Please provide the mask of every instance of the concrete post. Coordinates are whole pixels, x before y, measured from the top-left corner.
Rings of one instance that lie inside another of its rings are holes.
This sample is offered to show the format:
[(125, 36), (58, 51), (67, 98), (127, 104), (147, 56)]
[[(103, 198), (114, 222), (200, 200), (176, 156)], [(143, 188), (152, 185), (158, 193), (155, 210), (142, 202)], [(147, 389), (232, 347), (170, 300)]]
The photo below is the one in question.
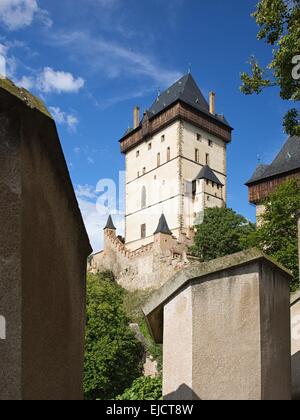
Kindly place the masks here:
[(54, 121), (43, 104), (23, 89), (19, 89), (6, 79), (0, 79), (0, 400), (15, 399), (83, 399), (83, 366), (84, 348), (86, 259), (91, 250), (58, 137)]
[(156, 342), (163, 342), (164, 357), (163, 368), (163, 391), (165, 399), (242, 400), (262, 400), (291, 399), (290, 320), (290, 301), (289, 284), (292, 278), (289, 272), (258, 251), (249, 251), (185, 269), (154, 294), (144, 309), (149, 325)]

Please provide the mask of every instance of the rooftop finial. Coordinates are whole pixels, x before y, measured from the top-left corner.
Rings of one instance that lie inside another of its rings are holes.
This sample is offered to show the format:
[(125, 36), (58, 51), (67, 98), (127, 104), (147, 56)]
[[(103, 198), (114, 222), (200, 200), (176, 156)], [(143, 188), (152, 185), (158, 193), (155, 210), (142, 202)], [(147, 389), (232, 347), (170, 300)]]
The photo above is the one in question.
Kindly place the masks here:
[(188, 68), (188, 74), (191, 74), (192, 67), (192, 63), (190, 62), (189, 61)]

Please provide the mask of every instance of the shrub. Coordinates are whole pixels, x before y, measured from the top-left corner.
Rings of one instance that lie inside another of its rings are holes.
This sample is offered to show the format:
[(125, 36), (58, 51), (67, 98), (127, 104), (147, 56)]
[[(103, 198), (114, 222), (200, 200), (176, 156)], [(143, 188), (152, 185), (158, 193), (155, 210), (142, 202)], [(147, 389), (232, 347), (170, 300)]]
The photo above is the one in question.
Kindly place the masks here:
[(126, 389), (123, 394), (116, 397), (116, 400), (158, 400), (162, 399), (162, 378), (159, 376), (154, 378), (148, 377), (142, 377), (135, 380), (130, 388)]

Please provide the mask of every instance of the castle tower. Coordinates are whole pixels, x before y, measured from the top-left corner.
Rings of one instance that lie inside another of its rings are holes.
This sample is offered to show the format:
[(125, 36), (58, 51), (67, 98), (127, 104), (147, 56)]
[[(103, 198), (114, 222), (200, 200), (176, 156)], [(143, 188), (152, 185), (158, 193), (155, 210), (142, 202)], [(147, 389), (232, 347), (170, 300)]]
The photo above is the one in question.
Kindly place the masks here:
[(226, 156), (227, 144), (231, 142), (232, 129), (224, 117), (215, 113), (215, 94), (211, 92), (209, 105), (190, 73), (183, 77), (163, 93), (159, 95), (150, 109), (145, 112), (140, 122), (138, 106), (134, 110), (134, 128), (129, 128), (120, 141), (121, 151), (125, 154), (126, 166), (126, 203), (125, 226), (125, 244), (128, 249), (135, 250), (154, 241), (154, 232), (162, 212), (167, 218), (171, 234), (178, 237), (183, 233), (189, 235), (205, 208), (226, 205)]

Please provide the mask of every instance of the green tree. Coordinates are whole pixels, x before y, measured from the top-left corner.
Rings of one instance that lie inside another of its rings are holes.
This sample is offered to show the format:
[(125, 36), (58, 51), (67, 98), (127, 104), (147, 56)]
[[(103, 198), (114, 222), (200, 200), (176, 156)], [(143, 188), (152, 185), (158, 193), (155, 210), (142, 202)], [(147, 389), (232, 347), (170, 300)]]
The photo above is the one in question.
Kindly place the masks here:
[(129, 327), (129, 320), (124, 311), (123, 304), (124, 290), (115, 283), (109, 273), (103, 273), (98, 275), (93, 275), (89, 274), (87, 280), (87, 316), (86, 339), (85, 368), (85, 374), (84, 387), (86, 399), (113, 399), (131, 385), (134, 380), (141, 376), (142, 368), (141, 363), (143, 352), (142, 346), (136, 339), (134, 334)]
[[(260, 0), (257, 5), (256, 11), (252, 15), (256, 20), (259, 27), (258, 40), (264, 40), (272, 49), (273, 60), (264, 67), (260, 66), (256, 58), (253, 55), (250, 60), (251, 71), (250, 74), (243, 72), (241, 75), (242, 84), (241, 91), (247, 95), (255, 93), (260, 94), (262, 90), (268, 87), (279, 87), (280, 91), (280, 95), (282, 99), (296, 102), (300, 100), (300, 83), (292, 75), (296, 63), (292, 61), (295, 57), (300, 55), (300, 0)], [(293, 108), (287, 114), (284, 119), (284, 126), (287, 133), (291, 135), (300, 135), (299, 114), (299, 108)]]
[(151, 378), (153, 377), (141, 377), (135, 380), (130, 388), (126, 389), (123, 394), (118, 396), (115, 400), (140, 400), (138, 401), (145, 400), (158, 400), (162, 399), (162, 380), (161, 376)]
[(292, 271), (294, 276), (294, 280), (291, 287), (292, 291), (296, 290), (299, 286), (298, 233), (297, 222), (298, 218), (297, 214), (300, 208), (300, 188), (297, 180), (290, 180), (279, 186), (275, 192), (265, 201), (266, 212), (260, 217), (260, 225), (257, 230), (248, 236), (245, 240), (245, 245), (251, 247), (253, 246), (258, 247), (278, 261), (280, 263)]
[(204, 220), (202, 224), (198, 226), (194, 244), (190, 249), (191, 254), (202, 259), (204, 261), (206, 261), (238, 252), (244, 250), (248, 246), (241, 240), (255, 230), (255, 226), (242, 216), (235, 213), (232, 209), (224, 208), (210, 208), (205, 211)]

